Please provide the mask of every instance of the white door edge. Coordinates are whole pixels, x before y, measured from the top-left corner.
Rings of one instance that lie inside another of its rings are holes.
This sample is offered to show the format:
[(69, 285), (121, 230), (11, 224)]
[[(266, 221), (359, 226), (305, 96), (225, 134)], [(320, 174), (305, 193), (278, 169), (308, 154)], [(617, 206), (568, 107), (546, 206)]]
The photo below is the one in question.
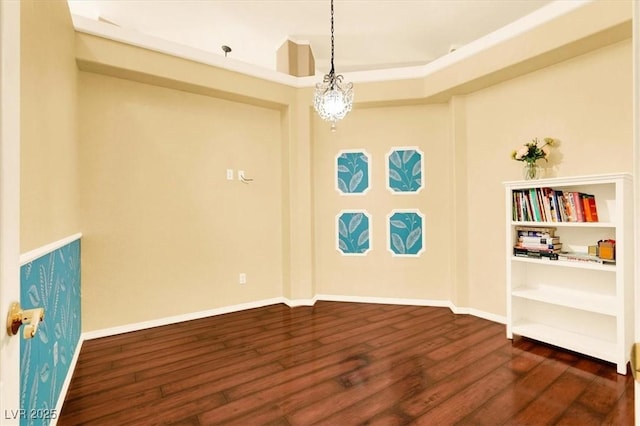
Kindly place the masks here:
[(18, 336), (9, 337), (4, 323), (11, 301), (18, 301), (20, 292), (19, 285), (20, 273), (19, 268), (20, 234), (20, 194), (19, 190), (20, 174), (20, 1), (0, 1), (0, 319), (2, 323), (0, 334), (0, 425), (18, 425), (21, 417), (19, 392), (20, 380), (19, 364), (20, 341)]

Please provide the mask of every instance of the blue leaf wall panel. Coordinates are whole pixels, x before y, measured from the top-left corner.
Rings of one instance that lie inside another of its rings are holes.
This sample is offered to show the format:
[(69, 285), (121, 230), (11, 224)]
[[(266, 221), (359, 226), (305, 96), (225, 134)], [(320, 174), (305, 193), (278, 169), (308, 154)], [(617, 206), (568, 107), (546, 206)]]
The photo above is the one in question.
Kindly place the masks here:
[(45, 311), (44, 321), (40, 323), (36, 335), (31, 339), (25, 339), (20, 335), (21, 342), (20, 347), (21, 360), (20, 369), (20, 391), (21, 425), (48, 425), (51, 419), (59, 414), (54, 411), (78, 343), (81, 331), (80, 252), (80, 240), (76, 240), (54, 251), (40, 257), (26, 264), (21, 267), (20, 302), (23, 309), (43, 307)]
[(390, 236), (390, 249), (394, 254), (399, 255), (415, 256), (420, 254), (423, 248), (423, 241), (424, 237), (423, 233), (424, 223), (422, 216), (414, 212), (396, 212), (389, 218)]
[(365, 254), (370, 248), (370, 220), (368, 215), (364, 212), (347, 212), (341, 214), (338, 219), (338, 248), (344, 254)]
[(388, 186), (393, 192), (404, 193), (412, 193), (420, 190), (423, 184), (422, 179), (422, 153), (415, 149), (397, 149), (390, 153), (388, 159)]
[(365, 192), (369, 187), (369, 158), (363, 150), (356, 152), (346, 152), (337, 157), (337, 182), (339, 191), (344, 194), (360, 194)]

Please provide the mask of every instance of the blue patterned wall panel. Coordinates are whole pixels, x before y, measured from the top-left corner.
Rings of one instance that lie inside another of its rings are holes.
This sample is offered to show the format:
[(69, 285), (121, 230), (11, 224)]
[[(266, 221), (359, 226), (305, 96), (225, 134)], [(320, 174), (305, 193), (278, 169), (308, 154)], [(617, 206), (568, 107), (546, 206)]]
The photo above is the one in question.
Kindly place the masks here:
[(366, 193), (370, 188), (370, 183), (371, 179), (370, 172), (370, 156), (365, 150), (341, 150), (336, 158), (336, 188), (339, 193), (345, 195), (361, 195)]
[(393, 148), (387, 155), (387, 186), (390, 191), (395, 194), (410, 194), (419, 192), (423, 187), (423, 154), (417, 147), (406, 147), (404, 148)]
[(40, 322), (36, 335), (31, 339), (24, 339), (20, 330), (20, 342), (21, 363), (20, 368), (21, 384), (20, 403), (23, 414), (20, 425), (48, 425), (50, 419), (58, 415), (54, 411), (78, 343), (81, 331), (80, 265), (80, 240), (75, 240), (67, 245), (30, 262), (21, 267), (21, 306), (25, 309), (43, 307), (45, 311), (44, 321)]
[(371, 242), (370, 233), (371, 219), (369, 214), (365, 211), (345, 211), (340, 212), (336, 217), (337, 229), (337, 248), (340, 253), (344, 255), (366, 255), (371, 249)]
[(424, 215), (416, 210), (405, 210), (403, 211), (393, 211), (388, 217), (388, 248), (394, 256), (419, 256), (424, 250)]

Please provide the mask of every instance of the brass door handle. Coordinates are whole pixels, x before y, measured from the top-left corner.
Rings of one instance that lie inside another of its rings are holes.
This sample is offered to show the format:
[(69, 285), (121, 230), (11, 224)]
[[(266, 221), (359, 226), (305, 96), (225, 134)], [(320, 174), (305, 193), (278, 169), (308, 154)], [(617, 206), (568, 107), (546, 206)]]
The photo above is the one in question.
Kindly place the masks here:
[(632, 346), (630, 360), (632, 373), (635, 380), (640, 382), (640, 343), (634, 343)]
[(24, 325), (23, 332), (24, 339), (29, 339), (35, 336), (39, 323), (44, 320), (44, 308), (37, 308), (26, 310), (21, 309), (19, 302), (13, 302), (10, 306), (9, 312), (7, 316), (7, 333), (11, 336), (16, 335), (21, 325)]

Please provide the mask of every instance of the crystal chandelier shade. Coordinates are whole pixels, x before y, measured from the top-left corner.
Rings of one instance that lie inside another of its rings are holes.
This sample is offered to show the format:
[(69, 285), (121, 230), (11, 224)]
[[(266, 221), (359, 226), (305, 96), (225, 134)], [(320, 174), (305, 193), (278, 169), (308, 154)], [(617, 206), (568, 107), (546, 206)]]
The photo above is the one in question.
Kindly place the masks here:
[(353, 106), (353, 84), (343, 82), (343, 75), (335, 75), (334, 58), (334, 11), (333, 0), (331, 0), (331, 67), (329, 73), (325, 75), (322, 82), (316, 84), (316, 88), (314, 94), (314, 108), (321, 118), (332, 123), (332, 130), (335, 130), (337, 120), (343, 119)]

